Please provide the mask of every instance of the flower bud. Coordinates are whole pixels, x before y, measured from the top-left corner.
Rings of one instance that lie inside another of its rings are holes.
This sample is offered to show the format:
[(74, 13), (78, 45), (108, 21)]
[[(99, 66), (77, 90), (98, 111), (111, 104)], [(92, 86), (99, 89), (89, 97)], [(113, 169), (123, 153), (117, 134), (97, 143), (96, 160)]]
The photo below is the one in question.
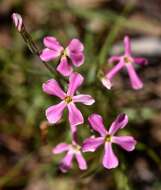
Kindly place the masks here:
[(21, 15), (17, 13), (13, 13), (12, 16), (13, 22), (18, 31), (21, 32), (22, 27), (23, 25), (23, 21)]

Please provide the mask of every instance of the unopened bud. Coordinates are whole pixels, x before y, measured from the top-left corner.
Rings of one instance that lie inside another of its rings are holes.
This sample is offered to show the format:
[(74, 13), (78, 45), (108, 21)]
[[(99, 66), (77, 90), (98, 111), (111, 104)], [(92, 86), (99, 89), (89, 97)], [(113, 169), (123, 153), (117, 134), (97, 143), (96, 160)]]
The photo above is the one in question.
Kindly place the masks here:
[(13, 21), (15, 26), (20, 33), (23, 25), (23, 21), (21, 15), (17, 13), (13, 13), (12, 16)]
[(104, 86), (109, 90), (111, 89), (112, 85), (111, 81), (106, 77), (102, 77), (104, 78), (101, 78), (101, 81)]

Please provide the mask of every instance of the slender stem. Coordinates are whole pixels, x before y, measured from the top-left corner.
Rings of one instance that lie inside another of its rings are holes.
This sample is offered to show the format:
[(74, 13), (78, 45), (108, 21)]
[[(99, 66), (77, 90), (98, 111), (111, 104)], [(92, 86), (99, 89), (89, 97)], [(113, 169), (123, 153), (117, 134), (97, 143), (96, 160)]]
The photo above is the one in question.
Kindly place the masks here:
[[(33, 40), (31, 36), (27, 31), (24, 24), (21, 20), (22, 20), (21, 16), (17, 14), (16, 16), (17, 16), (14, 21), (14, 24), (16, 21), (16, 25), (19, 24), (17, 25), (21, 24), (21, 28), (18, 30), (28, 47), (32, 53), (37, 55), (40, 58), (41, 51), (39, 49), (36, 44)], [(56, 78), (59, 82), (61, 86), (63, 86), (61, 82), (67, 82), (67, 80), (63, 77), (52, 67), (46, 62), (41, 60), (45, 67), (53, 74), (54, 74), (54, 78)]]
[[(35, 43), (30, 35), (26, 30), (24, 25), (23, 25), (21, 30), (20, 33), (22, 37), (32, 53), (37, 55), (39, 57), (41, 52)], [(58, 75), (52, 67), (46, 62), (42, 61), (42, 62), (45, 66), (53, 75), (53, 72), (55, 76), (59, 76)]]

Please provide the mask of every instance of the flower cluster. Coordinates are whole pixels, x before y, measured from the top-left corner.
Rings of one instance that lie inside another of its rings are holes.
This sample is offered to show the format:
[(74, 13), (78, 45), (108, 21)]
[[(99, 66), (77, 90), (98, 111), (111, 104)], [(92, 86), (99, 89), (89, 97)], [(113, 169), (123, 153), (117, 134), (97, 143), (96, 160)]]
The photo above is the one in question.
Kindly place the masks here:
[[(127, 151), (132, 151), (135, 149), (136, 141), (132, 136), (116, 136), (116, 133), (127, 125), (128, 121), (128, 116), (123, 113), (119, 114), (107, 130), (104, 125), (103, 119), (98, 113), (94, 113), (88, 116), (88, 122), (93, 130), (93, 135), (85, 140), (81, 143), (78, 142), (78, 126), (85, 122), (83, 115), (76, 105), (77, 103), (81, 103), (85, 105), (91, 105), (95, 103), (94, 99), (91, 95), (78, 93), (78, 88), (84, 83), (84, 77), (80, 74), (74, 71), (74, 67), (79, 67), (83, 64), (85, 59), (84, 52), (84, 44), (75, 38), (70, 41), (65, 49), (54, 36), (46, 36), (43, 41), (45, 47), (40, 54), (36, 52), (45, 65), (49, 61), (58, 59), (58, 64), (56, 70), (63, 77), (68, 77), (67, 89), (65, 91), (58, 80), (50, 79), (41, 86), (44, 92), (52, 96), (55, 96), (61, 101), (55, 105), (53, 105), (46, 109), (46, 117), (49, 123), (55, 124), (61, 121), (65, 109), (67, 109), (71, 135), (71, 145), (64, 142), (59, 144), (53, 148), (52, 153), (55, 154), (66, 152), (65, 156), (60, 163), (60, 170), (63, 172), (67, 172), (72, 166), (73, 157), (75, 158), (81, 170), (87, 170), (87, 163), (83, 155), (86, 152), (95, 152), (100, 146), (104, 145), (104, 152), (102, 160), (102, 165), (108, 169), (116, 168), (119, 163), (118, 159), (112, 148), (112, 144), (116, 144)], [(141, 65), (145, 65), (148, 63), (146, 59), (138, 57), (137, 58), (132, 56), (131, 45), (129, 37), (125, 36), (124, 40), (125, 52), (122, 56), (113, 56), (109, 59), (108, 63), (118, 62), (110, 71), (106, 71), (104, 76), (101, 79), (102, 84), (109, 90), (113, 86), (112, 79), (121, 69), (126, 68), (129, 76), (132, 88), (136, 90), (143, 87), (143, 83), (137, 74), (134, 68), (134, 63)], [(13, 23), (24, 39), (26, 43), (30, 42), (28, 45), (35, 51), (36, 46), (27, 32), (24, 25), (21, 15), (14, 13), (12, 15)]]
[[(58, 144), (53, 150), (53, 154), (57, 154), (67, 151), (66, 155), (60, 163), (60, 171), (65, 172), (71, 168), (73, 158), (75, 157), (81, 170), (87, 169), (87, 164), (82, 154), (84, 152), (94, 152), (100, 146), (104, 144), (105, 150), (102, 163), (105, 168), (109, 169), (114, 168), (118, 166), (118, 160), (112, 149), (112, 143), (118, 144), (120, 146), (125, 150), (130, 151), (134, 150), (136, 143), (135, 139), (131, 136), (115, 136), (115, 133), (120, 129), (125, 127), (128, 122), (128, 116), (125, 114), (120, 114), (112, 124), (107, 131), (104, 126), (102, 117), (96, 113), (89, 116), (88, 119), (89, 123), (93, 129), (95, 131), (99, 133), (101, 137), (92, 137), (85, 139), (81, 146), (75, 137), (77, 133), (77, 126), (84, 123), (84, 119), (82, 114), (75, 104), (80, 103), (87, 105), (91, 105), (96, 101), (90, 95), (82, 94), (75, 95), (77, 90), (82, 84), (84, 80), (82, 75), (73, 71), (72, 65), (78, 67), (84, 63), (84, 56), (83, 52), (84, 48), (83, 44), (77, 39), (73, 39), (65, 49), (62, 47), (55, 37), (48, 36), (44, 38), (44, 45), (47, 47), (41, 52), (40, 58), (44, 61), (48, 61), (53, 60), (57, 57), (60, 57), (60, 62), (57, 67), (57, 71), (64, 76), (69, 76), (69, 81), (68, 88), (66, 92), (64, 92), (57, 81), (53, 79), (48, 80), (42, 87), (44, 92), (52, 96), (56, 96), (62, 101), (55, 105), (49, 107), (46, 111), (46, 115), (48, 122), (54, 124), (60, 121), (62, 117), (64, 109), (67, 108), (68, 110), (68, 115), (69, 123), (71, 128), (72, 142), (71, 144), (63, 143)], [(126, 56), (120, 58), (121, 60), (119, 64), (123, 65), (127, 65), (124, 60), (128, 59), (129, 62), (127, 67), (133, 68), (131, 64), (132, 64), (133, 60), (130, 56), (130, 50), (126, 51)], [(112, 78), (110, 73), (114, 73), (119, 70), (115, 68), (110, 72), (106, 76), (104, 80), (109, 82)], [(108, 83), (102, 80), (104, 85)], [(129, 41), (127, 42), (129, 47)], [(135, 73), (135, 78), (137, 76)], [(112, 59), (114, 60), (114, 56)]]

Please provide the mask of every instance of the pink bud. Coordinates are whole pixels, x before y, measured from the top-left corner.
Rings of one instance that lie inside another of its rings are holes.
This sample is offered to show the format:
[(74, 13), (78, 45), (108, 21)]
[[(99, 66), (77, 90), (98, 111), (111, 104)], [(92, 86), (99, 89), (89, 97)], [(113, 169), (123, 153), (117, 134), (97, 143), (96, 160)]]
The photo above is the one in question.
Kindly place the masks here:
[(13, 21), (15, 26), (20, 33), (23, 25), (23, 21), (21, 15), (17, 13), (13, 13), (12, 16)]

